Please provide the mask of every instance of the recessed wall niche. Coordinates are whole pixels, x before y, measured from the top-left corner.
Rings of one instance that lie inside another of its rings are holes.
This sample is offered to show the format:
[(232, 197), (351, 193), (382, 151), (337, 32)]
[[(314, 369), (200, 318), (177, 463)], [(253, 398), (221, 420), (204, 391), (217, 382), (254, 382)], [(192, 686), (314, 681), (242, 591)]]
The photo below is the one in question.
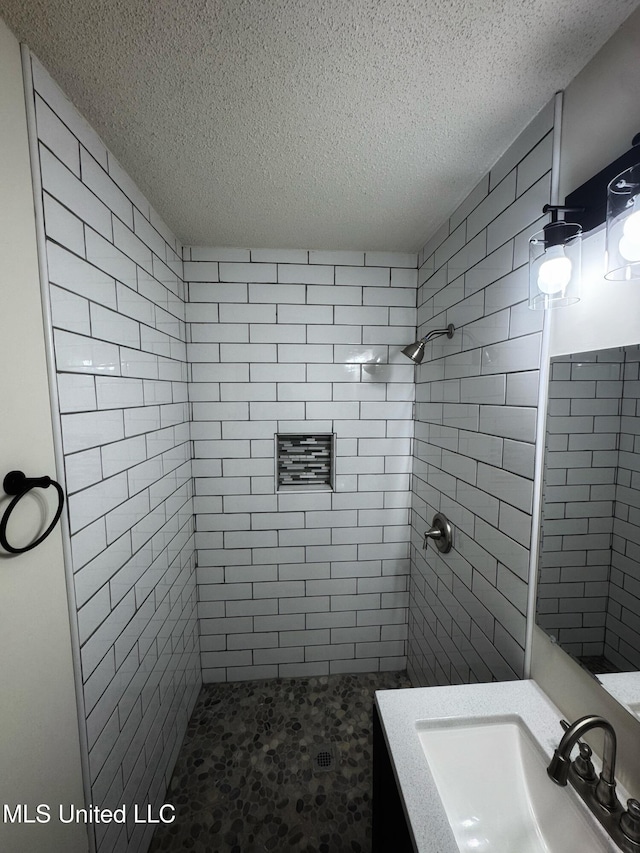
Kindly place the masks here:
[(278, 491), (333, 490), (333, 483), (335, 435), (330, 434), (276, 434), (276, 487)]

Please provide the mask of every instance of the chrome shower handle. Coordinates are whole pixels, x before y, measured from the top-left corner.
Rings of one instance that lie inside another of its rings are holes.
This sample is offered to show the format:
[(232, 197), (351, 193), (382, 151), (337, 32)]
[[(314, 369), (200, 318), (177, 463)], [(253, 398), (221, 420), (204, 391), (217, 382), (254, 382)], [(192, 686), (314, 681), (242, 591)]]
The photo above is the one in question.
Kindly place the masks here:
[(429, 538), (436, 540), (442, 536), (442, 531), (437, 527), (433, 527), (424, 533), (424, 537), (423, 546), (426, 550), (428, 543)]
[(443, 513), (436, 513), (433, 518), (431, 528), (425, 532), (423, 542), (423, 549), (427, 548), (429, 539), (432, 539), (441, 553), (447, 553), (453, 548), (453, 529), (451, 524)]

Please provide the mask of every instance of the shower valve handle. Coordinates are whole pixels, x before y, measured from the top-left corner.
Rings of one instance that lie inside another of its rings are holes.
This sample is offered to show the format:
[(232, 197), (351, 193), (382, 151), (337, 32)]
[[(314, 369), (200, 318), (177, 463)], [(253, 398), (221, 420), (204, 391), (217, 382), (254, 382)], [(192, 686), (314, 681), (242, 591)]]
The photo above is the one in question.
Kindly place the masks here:
[(438, 550), (442, 553), (447, 553), (453, 548), (453, 529), (451, 524), (443, 513), (436, 513), (433, 518), (431, 528), (424, 533), (423, 548), (427, 548), (429, 539), (433, 540)]
[(423, 547), (426, 549), (428, 545), (428, 539), (438, 540), (442, 536), (442, 532), (438, 527), (433, 527), (424, 533), (424, 538)]

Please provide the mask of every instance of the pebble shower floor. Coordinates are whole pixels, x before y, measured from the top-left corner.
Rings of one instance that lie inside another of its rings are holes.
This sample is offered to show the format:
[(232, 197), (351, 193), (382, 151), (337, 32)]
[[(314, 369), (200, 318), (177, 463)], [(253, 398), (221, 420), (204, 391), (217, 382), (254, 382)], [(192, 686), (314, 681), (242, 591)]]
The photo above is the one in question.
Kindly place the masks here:
[(204, 685), (194, 710), (165, 801), (176, 806), (176, 822), (157, 829), (149, 852), (190, 850), (199, 853), (368, 853), (371, 847), (372, 750), (372, 707), (375, 690), (411, 687), (407, 674), (398, 672), (271, 680)]

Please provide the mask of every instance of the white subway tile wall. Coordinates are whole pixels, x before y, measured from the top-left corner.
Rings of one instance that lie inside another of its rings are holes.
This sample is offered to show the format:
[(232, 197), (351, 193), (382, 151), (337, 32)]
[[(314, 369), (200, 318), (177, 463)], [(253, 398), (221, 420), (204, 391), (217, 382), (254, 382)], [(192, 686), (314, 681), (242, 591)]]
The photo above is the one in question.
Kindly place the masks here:
[(640, 446), (640, 347), (626, 347), (620, 434), (612, 543), (612, 558), (605, 640), (605, 657), (623, 670), (636, 670), (640, 668), (640, 586), (638, 574), (638, 558), (640, 551), (640, 478), (638, 472), (638, 453)]
[(543, 540), (538, 598), (538, 622), (576, 656), (602, 656), (624, 671), (640, 668), (640, 593), (636, 565), (640, 538), (637, 464), (635, 458), (639, 428), (639, 347), (627, 347), (553, 358), (551, 369), (545, 463)]
[[(166, 789), (201, 682), (198, 638), (188, 379), (182, 249), (94, 133), (35, 59), (32, 63), (57, 372), (83, 683), (93, 802), (104, 808), (164, 803)], [(154, 827), (130, 822), (94, 826), (99, 853), (146, 850)]]
[[(225, 249), (186, 247), (184, 257), (188, 285), (189, 357), (194, 369), (189, 391), (193, 409), (195, 500), (203, 676), (208, 681), (398, 669), (405, 668), (409, 562), (409, 486), (413, 429), (414, 367), (399, 351), (416, 337), (417, 256), (409, 254)], [(335, 491), (276, 490), (275, 438), (277, 434), (335, 433)]]
[[(408, 668), (415, 686), (513, 679), (523, 675), (528, 572), (533, 492), (535, 426), (543, 317), (527, 310), (527, 260), (515, 250), (535, 229), (544, 203), (549, 201), (553, 110), (548, 104), (419, 254), (418, 322), (421, 333), (453, 323), (457, 327), (453, 339), (441, 337), (428, 344), (426, 355), (416, 374), (416, 415), (412, 482), (410, 603), (409, 610)], [(455, 529), (455, 549), (444, 556), (430, 544), (425, 552), (421, 543), (436, 510), (447, 514)]]
[[(551, 365), (546, 433), (545, 471), (543, 500), (544, 514), (540, 573), (537, 604), (539, 625), (558, 638), (562, 645), (578, 657), (603, 655), (611, 562), (611, 541), (613, 526), (624, 359), (624, 352), (618, 348), (600, 356), (595, 353), (553, 358)], [(598, 462), (598, 453), (613, 451), (604, 466)]]

